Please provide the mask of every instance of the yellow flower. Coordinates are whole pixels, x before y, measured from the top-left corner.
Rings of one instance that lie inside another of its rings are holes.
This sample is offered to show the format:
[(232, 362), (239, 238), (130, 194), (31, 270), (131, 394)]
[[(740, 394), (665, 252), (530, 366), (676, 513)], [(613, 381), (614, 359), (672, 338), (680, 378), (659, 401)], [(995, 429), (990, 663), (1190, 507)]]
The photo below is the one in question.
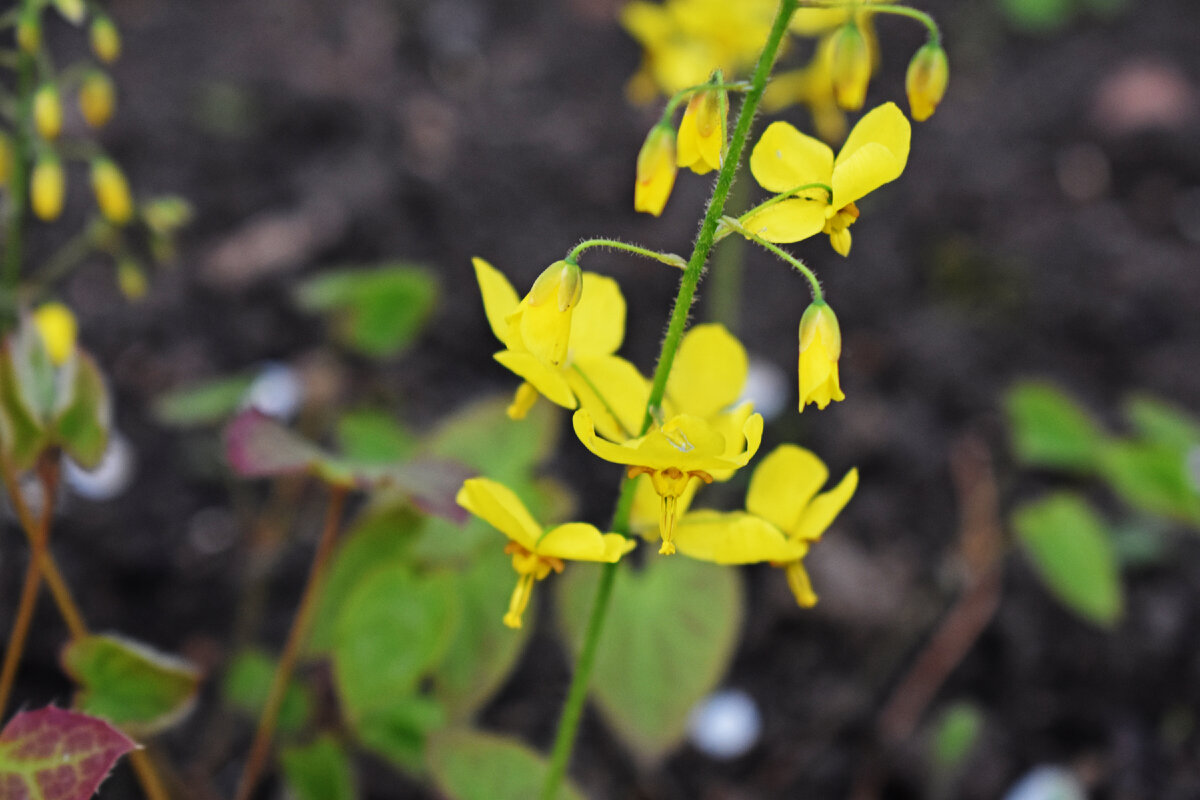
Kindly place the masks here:
[(66, 362), (74, 352), (77, 338), (77, 323), (73, 314), (67, 306), (58, 302), (51, 302), (42, 305), (33, 312), (32, 318), (35, 328), (40, 335), (52, 364), (59, 367)]
[(944, 96), (948, 84), (949, 68), (947, 56), (943, 48), (937, 42), (928, 42), (918, 50), (910, 62), (906, 75), (906, 90), (913, 119), (917, 121), (924, 121), (932, 115)]
[(669, 125), (657, 124), (651, 130), (642, 146), (637, 159), (634, 205), (635, 210), (659, 216), (669, 198), (676, 176), (676, 132)]
[(98, 206), (106, 219), (116, 225), (125, 225), (132, 219), (134, 206), (132, 197), (125, 177), (115, 163), (106, 158), (98, 158), (93, 160), (91, 167), (91, 182)]
[(768, 112), (779, 111), (797, 102), (808, 106), (818, 137), (824, 141), (834, 143), (842, 141), (846, 137), (847, 126), (845, 114), (837, 103), (833, 92), (832, 67), (832, 37), (826, 36), (820, 40), (810, 62), (804, 68), (774, 74), (763, 95), (762, 108)]
[(509, 628), (521, 628), (521, 615), (528, 604), (535, 581), (545, 579), (551, 571), (562, 572), (565, 560), (574, 560), (615, 563), (635, 546), (635, 541), (614, 533), (602, 533), (592, 525), (583, 523), (569, 523), (546, 529), (537, 523), (517, 496), (506, 486), (486, 478), (473, 478), (466, 480), (455, 498), (458, 504), (504, 533), (510, 540), (505, 552), (513, 556), (513, 566), (519, 577), (503, 621)]
[(697, 174), (705, 174), (721, 167), (726, 139), (726, 123), (727, 103), (724, 90), (706, 90), (692, 95), (679, 125), (676, 166), (689, 168)]
[(88, 125), (93, 128), (103, 127), (112, 118), (115, 105), (115, 88), (110, 78), (101, 70), (92, 70), (85, 75), (80, 86), (78, 99), (81, 113)]
[(573, 427), (581, 442), (594, 454), (604, 460), (626, 465), (631, 478), (644, 474), (649, 476), (654, 489), (661, 499), (660, 516), (661, 554), (675, 553), (672, 535), (678, 508), (678, 500), (694, 477), (707, 483), (712, 482), (714, 472), (732, 471), (744, 466), (757, 451), (761, 443), (763, 421), (761, 415), (753, 414), (746, 419), (740, 432), (745, 444), (733, 445), (727, 436), (703, 419), (685, 414), (676, 415), (660, 426), (655, 426), (644, 436), (620, 444), (597, 437), (592, 418), (586, 409), (580, 409), (573, 417)]
[[(509, 412), (512, 418), (521, 419), (540, 395), (565, 408), (574, 409), (580, 405), (591, 410), (603, 432), (613, 437), (628, 436), (639, 427), (650, 390), (645, 379), (632, 364), (614, 354), (624, 339), (626, 306), (618, 284), (610, 278), (589, 272), (580, 273), (578, 303), (568, 312), (559, 312), (557, 303), (564, 286), (575, 286), (575, 277), (555, 285), (550, 277), (538, 290), (554, 296), (543, 300), (543, 310), (534, 312), (550, 319), (525, 318), (528, 310), (504, 275), (481, 258), (473, 261), (489, 325), (506, 348), (494, 355), (496, 360), (523, 379)], [(545, 356), (561, 353), (564, 317), (568, 326), (565, 352), (556, 364)]]
[(839, 385), (838, 361), (841, 350), (841, 336), (837, 319), (833, 311), (823, 300), (813, 302), (806, 310), (801, 319), (799, 330), (799, 360), (798, 365), (799, 387), (799, 409), (801, 413), (806, 404), (813, 403), (823, 410), (832, 401), (843, 401), (845, 397)]
[(788, 582), (800, 606), (811, 607), (817, 600), (802, 562), (811, 544), (819, 539), (850, 499), (857, 487), (858, 471), (852, 468), (834, 489), (817, 494), (828, 478), (828, 470), (817, 456), (795, 445), (782, 445), (765, 458), (751, 477), (745, 511), (728, 512), (698, 511), (684, 515), (679, 521), (676, 536), (678, 551), (690, 557), (722, 564), (742, 564), (768, 562), (785, 569)]
[(752, 174), (764, 188), (786, 198), (751, 213), (744, 222), (745, 227), (769, 241), (785, 243), (800, 241), (821, 232), (828, 234), (835, 250), (844, 256), (849, 253), (851, 242), (849, 227), (860, 215), (855, 202), (877, 188), (899, 177), (907, 163), (911, 134), (910, 123), (895, 104), (889, 102), (875, 108), (859, 120), (836, 158), (828, 145), (802, 133), (786, 122), (775, 122), (768, 127), (752, 151), (750, 162)]
[(33, 117), (38, 135), (44, 139), (50, 141), (57, 139), (61, 131), (62, 123), (62, 109), (58, 89), (52, 84), (44, 84), (35, 91), (33, 102)]
[(36, 162), (30, 180), (31, 205), (37, 217), (44, 221), (54, 221), (61, 213), (63, 208), (66, 186), (65, 174), (59, 159), (53, 155), (44, 155)]

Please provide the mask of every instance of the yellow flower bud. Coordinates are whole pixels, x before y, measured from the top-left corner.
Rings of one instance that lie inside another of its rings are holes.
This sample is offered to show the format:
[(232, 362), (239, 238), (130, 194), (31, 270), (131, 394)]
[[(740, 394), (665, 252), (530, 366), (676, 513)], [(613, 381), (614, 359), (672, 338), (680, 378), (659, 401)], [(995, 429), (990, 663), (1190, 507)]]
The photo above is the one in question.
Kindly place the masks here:
[(67, 306), (58, 302), (50, 302), (39, 307), (32, 315), (33, 324), (41, 337), (51, 362), (57, 366), (66, 362), (74, 351), (77, 334), (77, 323), (73, 314)]
[(43, 139), (50, 141), (57, 139), (61, 131), (62, 123), (62, 109), (58, 91), (56, 85), (47, 83), (38, 88), (34, 95), (33, 102), (33, 114), (36, 130)]
[(66, 177), (60, 160), (55, 155), (46, 155), (38, 159), (32, 172), (30, 192), (32, 208), (37, 217), (44, 221), (52, 221), (58, 218), (63, 208), (66, 186)]
[(105, 16), (99, 16), (94, 19), (90, 28), (90, 39), (91, 47), (98, 59), (105, 63), (112, 63), (119, 57), (121, 50), (121, 39), (118, 31), (111, 19)]
[(676, 175), (676, 131), (668, 125), (658, 123), (649, 133), (638, 155), (634, 204), (635, 210), (659, 216), (664, 208), (673, 187)]
[(15, 153), (11, 139), (6, 133), (0, 130), (0, 187), (7, 186), (11, 178), (14, 165)]
[(142, 205), (142, 215), (148, 227), (155, 232), (163, 234), (170, 234), (190, 221), (193, 213), (191, 206), (185, 199), (177, 196), (160, 196), (145, 201)]
[(696, 174), (705, 174), (721, 167), (726, 139), (726, 116), (727, 104), (722, 90), (707, 90), (693, 95), (688, 104), (680, 124), (678, 136), (677, 166), (690, 168)]
[(832, 309), (822, 300), (816, 300), (804, 311), (799, 328), (799, 362), (798, 367), (799, 389), (799, 409), (802, 413), (805, 404), (813, 403), (823, 410), (832, 401), (841, 401), (845, 397), (839, 385), (838, 362), (841, 350), (841, 336), (837, 319)]
[(118, 286), (123, 295), (132, 302), (140, 300), (146, 295), (148, 288), (148, 281), (144, 270), (136, 261), (128, 257), (123, 257), (117, 261), (117, 280)]
[(83, 0), (54, 0), (54, 4), (59, 13), (67, 20), (75, 25), (80, 25), (85, 17), (86, 9)]
[(563, 260), (552, 264), (541, 273), (512, 316), (512, 321), (516, 323), (526, 347), (540, 360), (556, 367), (562, 365), (567, 355), (574, 309), (582, 296), (582, 275), (578, 266)]
[(105, 125), (113, 116), (115, 104), (115, 87), (108, 75), (99, 70), (91, 70), (82, 79), (79, 92), (79, 105), (82, 115), (89, 126), (99, 128)]
[(910, 62), (906, 76), (906, 88), (912, 118), (917, 121), (924, 121), (932, 115), (945, 94), (948, 83), (949, 71), (948, 58), (940, 44), (931, 41), (920, 48)]
[(834, 94), (837, 104), (844, 110), (857, 110), (862, 107), (865, 99), (871, 72), (871, 54), (867, 42), (856, 24), (850, 23), (845, 25), (835, 34), (832, 49), (832, 75)]
[(98, 206), (105, 219), (117, 225), (125, 225), (132, 219), (134, 205), (126, 179), (115, 163), (106, 158), (98, 158), (92, 161), (91, 179)]
[(16, 32), (16, 39), (20, 50), (31, 55), (36, 53), (40, 47), (42, 39), (41, 32), (41, 23), (37, 3), (25, 3), (25, 9), (18, 22)]

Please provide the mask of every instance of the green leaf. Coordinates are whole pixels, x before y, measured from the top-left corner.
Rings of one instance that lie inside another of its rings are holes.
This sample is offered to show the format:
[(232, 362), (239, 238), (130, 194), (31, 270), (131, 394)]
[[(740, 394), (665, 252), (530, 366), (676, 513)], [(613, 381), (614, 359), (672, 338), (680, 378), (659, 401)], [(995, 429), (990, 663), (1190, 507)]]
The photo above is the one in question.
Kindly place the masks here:
[(1071, 20), (1074, 11), (1072, 0), (999, 0), (1000, 7), (1012, 27), (1025, 32), (1042, 34), (1051, 33), (1061, 29)]
[(111, 635), (90, 635), (72, 641), (63, 648), (62, 657), (64, 669), (80, 687), (75, 699), (75, 706), (85, 713), (106, 719), (133, 735), (143, 737), (165, 729), (179, 721), (190, 711), (199, 688), (200, 675), (195, 667), (175, 657), (160, 653), (142, 644)]
[[(265, 704), (277, 665), (275, 660), (265, 653), (257, 650), (244, 650), (235, 656), (228, 667), (223, 684), (223, 693), (227, 703), (251, 718), (258, 718)], [(295, 733), (304, 728), (312, 714), (314, 702), (308, 689), (293, 679), (285, 692), (276, 727), (283, 733)]]
[(975, 703), (961, 701), (951, 705), (942, 711), (933, 725), (933, 734), (931, 744), (931, 756), (936, 767), (942, 770), (957, 770), (975, 749), (984, 725), (984, 716), (982, 711)]
[(508, 399), (491, 398), (469, 405), (444, 421), (427, 442), (428, 451), (436, 455), (462, 462), (495, 480), (510, 486), (515, 483), (527, 483), (533, 468), (552, 453), (557, 443), (560, 416), (546, 403), (539, 403), (532, 408), (524, 420), (515, 423), (507, 417)]
[(384, 566), (403, 566), (409, 563), (413, 540), (422, 526), (422, 518), (406, 506), (393, 504), (379, 508), (368, 509), (341, 538), (318, 602), (307, 650), (314, 653), (325, 652), (333, 647), (335, 625), (348, 597), (366, 576)]
[[(727, 669), (735, 647), (742, 616), (742, 599), (738, 571), (727, 567), (677, 557), (651, 559), (639, 573), (623, 568), (617, 577), (608, 616), (596, 660), (592, 682), (595, 698), (602, 712), (638, 756), (650, 762), (662, 756), (683, 738), (689, 713), (695, 704), (715, 687)], [(558, 583), (560, 616), (572, 653), (578, 654), (590, 614), (600, 569), (587, 565), (572, 563)]]
[(1137, 509), (1200, 525), (1200, 494), (1189, 471), (1187, 452), (1174, 445), (1166, 444), (1127, 442), (1115, 442), (1104, 448), (1101, 454), (1102, 475), (1121, 498)]
[(352, 767), (344, 749), (332, 736), (324, 735), (307, 745), (283, 748), (280, 758), (283, 774), (291, 797), (297, 800), (353, 800), (358, 796)]
[(1012, 430), (1014, 449), (1019, 459), (1029, 464), (1085, 472), (1096, 470), (1096, 452), (1106, 439), (1104, 433), (1086, 412), (1061, 390), (1049, 384), (1038, 382), (1024, 382), (1017, 384), (1010, 389), (1006, 398), (1006, 405)]
[(403, 696), (392, 696), (354, 721), (354, 732), (362, 745), (402, 769), (414, 774), (424, 772), (425, 745), (429, 734), (445, 725), (446, 716), (441, 704), (431, 698), (414, 693)]
[(101, 372), (92, 358), (81, 351), (74, 353), (73, 389), (70, 394), (70, 400), (53, 424), (55, 440), (62, 446), (63, 450), (85, 469), (95, 469), (103, 459), (111, 427), (111, 407), (108, 392)]
[(1146, 395), (1136, 395), (1128, 399), (1126, 406), (1127, 416), (1142, 436), (1155, 443), (1175, 446), (1183, 450), (1200, 443), (1200, 423), (1184, 412), (1156, 398)]
[(394, 265), (376, 269), (355, 269), (324, 273), (303, 283), (295, 293), (298, 306), (308, 311), (326, 313), (330, 316), (333, 336), (343, 345), (374, 357), (387, 357), (395, 354), (411, 344), (432, 312), (437, 294), (437, 282), (433, 274), (423, 269), (405, 265)]
[(234, 415), (241, 406), (254, 379), (253, 374), (218, 378), (169, 391), (159, 396), (154, 405), (154, 414), (161, 424), (178, 427), (194, 427), (221, 423)]
[(1074, 494), (1062, 492), (1020, 507), (1013, 515), (1013, 523), (1024, 549), (1044, 583), (1060, 602), (1085, 619), (1101, 626), (1112, 627), (1122, 617), (1124, 600), (1116, 557), (1107, 526), (1094, 512), (1084, 499)]
[[(437, 787), (452, 800), (526, 800), (540, 796), (541, 785), (548, 767), (545, 760), (526, 746), (512, 739), (470, 730), (444, 731), (430, 739), (427, 755), (427, 761)], [(558, 800), (584, 800), (584, 795), (568, 781), (558, 790)]]
[(337, 433), (342, 452), (347, 459), (363, 463), (391, 463), (407, 459), (414, 450), (415, 438), (388, 413), (374, 410), (361, 410), (344, 414), (338, 422)]
[(502, 550), (498, 533), (495, 547), (481, 550), (471, 565), (455, 579), (455, 590), (459, 598), (461, 611), (458, 629), (434, 678), (434, 694), (441, 699), (452, 719), (459, 721), (466, 719), (488, 700), (509, 675), (521, 653), (534, 626), (530, 608), (524, 627), (515, 631), (498, 624), (506, 608), (517, 577), (511, 566), (511, 560)]
[(14, 337), (9, 337), (0, 349), (0, 441), (4, 454), (18, 471), (30, 468), (46, 444), (42, 422), (28, 405), (19, 390), (13, 359)]
[(136, 743), (104, 721), (79, 713), (51, 707), (17, 713), (0, 732), (0, 794), (6, 800), (89, 800), (120, 757), (137, 747)]

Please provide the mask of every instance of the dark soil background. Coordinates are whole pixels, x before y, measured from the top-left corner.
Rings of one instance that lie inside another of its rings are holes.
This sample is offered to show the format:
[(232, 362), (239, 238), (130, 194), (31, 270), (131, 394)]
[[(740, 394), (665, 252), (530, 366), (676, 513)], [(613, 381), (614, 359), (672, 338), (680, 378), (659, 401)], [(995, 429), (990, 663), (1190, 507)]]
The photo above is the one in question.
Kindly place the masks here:
[[(726, 685), (750, 691), (765, 715), (762, 743), (734, 762), (713, 761), (686, 744), (661, 764), (641, 768), (594, 713), (586, 717), (571, 774), (594, 798), (711, 798), (927, 797), (926, 724), (948, 701), (972, 699), (986, 714), (982, 741), (949, 796), (995, 798), (1036, 764), (1072, 766), (1099, 799), (1200, 797), (1195, 710), (1200, 699), (1200, 542), (1180, 532), (1165, 563), (1127, 571), (1128, 613), (1112, 633), (1090, 627), (1056, 605), (1018, 554), (1004, 561), (999, 612), (900, 741), (881, 733), (877, 716), (943, 616), (970, 583), (959, 541), (971, 491), (996, 490), (1001, 513), (1059, 479), (1014, 464), (1000, 407), (1004, 389), (1021, 376), (1051, 377), (1114, 425), (1126, 394), (1143, 390), (1200, 412), (1200, 14), (1193, 0), (1140, 0), (1111, 21), (1083, 15), (1055, 36), (1012, 33), (991, 2), (923, 2), (943, 23), (953, 71), (949, 95), (934, 118), (916, 126), (907, 173), (864, 203), (850, 259), (840, 259), (821, 236), (795, 248), (821, 275), (844, 330), (843, 403), (797, 416), (793, 405), (768, 428), (767, 446), (791, 440), (817, 450), (836, 476), (857, 464), (863, 486), (809, 561), (821, 602), (812, 612), (796, 609), (778, 572), (748, 569), (748, 620)], [(177, 269), (158, 275), (144, 303), (125, 303), (102, 262), (78, 273), (65, 292), (82, 317), (82, 340), (110, 370), (119, 427), (137, 450), (138, 481), (116, 501), (66, 500), (55, 549), (96, 629), (116, 629), (219, 670), (235, 622), (235, 591), (245, 557), (239, 520), (264, 498), (195, 469), (198, 443), (152, 421), (152, 399), (169, 388), (282, 360), (343, 398), (400, 398), (397, 414), (419, 428), (483, 393), (512, 391), (514, 380), (496, 365), (469, 258), (483, 255), (523, 287), (580, 238), (602, 234), (687, 253), (711, 182), (683, 173), (660, 220), (632, 212), (633, 159), (658, 110), (630, 107), (622, 89), (639, 62), (638, 48), (615, 22), (617, 1), (260, 0), (256, 2), (118, 0), (110, 5), (127, 45), (113, 73), (120, 91), (119, 116), (102, 137), (140, 194), (179, 193), (196, 205)], [(294, 309), (287, 292), (299, 277), (330, 266), (416, 260), (438, 270), (444, 291), (436, 316), (414, 351), (378, 371), (365, 360), (334, 369), (322, 325)], [(796, 327), (808, 297), (801, 280), (763, 253), (748, 252), (741, 332), (751, 352), (783, 369), (794, 394)], [(545, 621), (514, 676), (483, 715), (482, 725), (548, 748), (569, 670)], [(593, 251), (584, 266), (619, 278), (630, 307), (625, 355), (650, 370), (678, 275), (644, 262)], [(249, 730), (234, 730), (227, 751), (207, 739), (216, 692), (209, 686), (192, 721), (160, 740), (198, 799), (230, 795)], [(279, 644), (302, 581), (323, 499), (316, 490), (300, 501), (301, 536), (276, 566), (260, 641)], [(55, 660), (62, 633), (50, 602), (42, 602), (16, 697), (29, 707), (70, 697)], [(902, 101), (904, 68), (923, 33), (907, 20), (881, 22), (884, 64), (867, 102)], [(604, 520), (611, 502), (612, 471), (567, 454), (561, 464), (581, 491), (586, 519)], [(0, 617), (9, 618), (24, 564), (17, 537), (5, 536), (0, 554)], [(366, 763), (363, 783), (372, 799), (433, 796), (378, 764)], [(35, 256), (71, 229), (71, 216), (36, 235)], [(101, 796), (137, 796), (123, 766)], [(73, 172), (72, 210), (83, 213), (87, 183)], [(56, 49), (83, 46), (67, 28), (51, 30)], [(808, 128), (805, 112), (794, 108), (782, 116)]]

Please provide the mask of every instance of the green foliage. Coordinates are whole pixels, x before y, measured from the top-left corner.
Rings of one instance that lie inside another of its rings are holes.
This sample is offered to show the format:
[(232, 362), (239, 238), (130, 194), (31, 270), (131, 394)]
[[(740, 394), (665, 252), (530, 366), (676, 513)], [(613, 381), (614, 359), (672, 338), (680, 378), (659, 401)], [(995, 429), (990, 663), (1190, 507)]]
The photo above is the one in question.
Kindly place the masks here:
[(1097, 449), (1104, 443), (1105, 435), (1084, 409), (1063, 392), (1050, 384), (1030, 381), (1016, 384), (1008, 392), (1006, 402), (1012, 433), (1014, 450), (1019, 458), (1030, 465), (1086, 472), (1096, 469)]
[(411, 344), (432, 312), (437, 296), (437, 283), (433, 274), (419, 267), (397, 264), (375, 269), (354, 269), (326, 272), (303, 283), (296, 292), (297, 304), (306, 311), (325, 313), (330, 319), (332, 336), (345, 346), (372, 357), (387, 357), (397, 354)]
[(1105, 627), (1114, 626), (1122, 615), (1124, 602), (1116, 557), (1108, 529), (1083, 498), (1064, 491), (1023, 506), (1014, 513), (1013, 522), (1021, 542), (1043, 581), (1056, 598), (1084, 619)]
[(413, 773), (423, 772), (426, 740), (430, 733), (442, 727), (446, 720), (445, 713), (440, 704), (427, 696), (416, 694), (409, 694), (404, 696), (392, 697), (355, 722), (354, 731), (359, 741), (363, 746), (401, 768)]
[(242, 375), (214, 379), (173, 390), (160, 395), (156, 400), (154, 407), (155, 416), (161, 424), (182, 428), (218, 424), (233, 416), (241, 405), (253, 381), (254, 376)]
[(932, 761), (938, 770), (951, 771), (959, 769), (975, 749), (984, 725), (984, 715), (980, 708), (972, 703), (963, 701), (955, 703), (944, 709), (933, 724), (933, 733), (930, 745)]
[(195, 667), (175, 657), (160, 653), (142, 644), (110, 635), (89, 635), (68, 643), (61, 654), (64, 668), (80, 688), (75, 699), (75, 706), (85, 713), (108, 720), (135, 736), (146, 736), (169, 727), (183, 718), (194, 703), (199, 686), (200, 676)]
[[(0, 789), (5, 799), (54, 800), (89, 800), (119, 758), (137, 747), (136, 743), (104, 721), (79, 713), (51, 707), (17, 713), (0, 732)], [(53, 795), (46, 791), (47, 776), (53, 777)]]
[(337, 437), (342, 451), (348, 459), (363, 463), (391, 463), (407, 459), (413, 452), (416, 442), (415, 437), (398, 423), (392, 415), (381, 411), (362, 410), (344, 414), (338, 422)]
[(1175, 444), (1161, 444), (1154, 442), (1115, 442), (1104, 448), (1101, 463), (1103, 474), (1115, 492), (1129, 504), (1144, 511), (1191, 523), (1200, 527), (1200, 493), (1188, 468), (1188, 453)]
[[(452, 800), (526, 800), (539, 796), (547, 765), (543, 759), (523, 744), (504, 737), (468, 730), (455, 730), (441, 733), (431, 738), (426, 757), (430, 771), (439, 790)], [(558, 791), (558, 800), (584, 800), (584, 795), (569, 782)]]
[(1114, 18), (1127, 11), (1131, 0), (998, 0), (999, 7), (1009, 25), (1019, 31), (1032, 34), (1051, 34), (1058, 33), (1086, 12), (1101, 18)]
[[(259, 650), (244, 650), (235, 656), (228, 667), (223, 684), (223, 693), (227, 703), (252, 718), (258, 718), (265, 704), (276, 668), (276, 661)], [(314, 702), (308, 688), (293, 680), (286, 689), (277, 724), (278, 729), (286, 733), (295, 733), (301, 730), (312, 716)]]
[[(640, 571), (623, 570), (618, 576), (593, 675), (594, 698), (610, 722), (639, 756), (651, 761), (663, 755), (683, 738), (690, 709), (719, 683), (733, 654), (742, 617), (742, 596), (737, 570), (684, 558), (654, 558)], [(578, 653), (587, 624), (600, 570), (589, 565), (572, 564), (558, 582), (562, 626), (574, 653)]]
[(280, 755), (282, 769), (289, 793), (296, 800), (353, 800), (358, 796), (353, 771), (345, 750), (332, 736), (324, 735), (307, 745), (285, 748)]

